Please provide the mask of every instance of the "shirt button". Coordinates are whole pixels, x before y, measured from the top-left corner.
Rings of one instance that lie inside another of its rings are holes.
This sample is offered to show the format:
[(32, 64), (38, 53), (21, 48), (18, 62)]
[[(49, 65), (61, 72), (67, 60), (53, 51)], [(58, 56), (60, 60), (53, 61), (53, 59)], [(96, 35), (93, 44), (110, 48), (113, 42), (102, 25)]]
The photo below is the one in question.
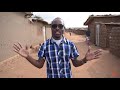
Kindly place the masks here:
[(61, 51), (58, 51), (58, 55), (59, 55)]
[(59, 61), (59, 64), (61, 64), (61, 61)]
[(63, 74), (61, 74), (61, 78), (65, 78)]
[(61, 68), (60, 73), (63, 74), (63, 69), (62, 70)]

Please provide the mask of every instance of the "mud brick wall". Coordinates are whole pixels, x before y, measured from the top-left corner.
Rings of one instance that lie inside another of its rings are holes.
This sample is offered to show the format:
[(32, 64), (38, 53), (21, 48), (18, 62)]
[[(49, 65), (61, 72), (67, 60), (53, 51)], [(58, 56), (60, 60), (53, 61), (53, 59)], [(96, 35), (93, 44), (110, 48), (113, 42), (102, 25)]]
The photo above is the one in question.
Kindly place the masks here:
[(91, 32), (91, 37), (90, 35), (91, 42), (95, 44), (95, 39), (96, 41), (95, 37), (96, 39), (95, 35), (95, 31), (96, 29), (95, 24), (96, 26), (95, 22), (101, 22), (106, 23), (115, 22), (113, 23), (117, 22), (115, 23), (119, 22), (118, 23), (120, 22), (120, 17), (108, 17), (110, 18), (103, 17), (99, 18), (101, 17), (97, 18), (95, 18), (88, 24), (88, 28)]
[(100, 28), (99, 39), (99, 46), (103, 48), (106, 48), (107, 46), (107, 35), (108, 35), (106, 27), (104, 24), (100, 24)]
[(94, 22), (90, 22), (92, 23), (88, 25), (88, 29), (89, 29), (91, 33), (90, 34), (90, 41), (95, 44), (95, 27)]
[(110, 47), (109, 51), (116, 56), (120, 57), (120, 27), (113, 27), (110, 34)]

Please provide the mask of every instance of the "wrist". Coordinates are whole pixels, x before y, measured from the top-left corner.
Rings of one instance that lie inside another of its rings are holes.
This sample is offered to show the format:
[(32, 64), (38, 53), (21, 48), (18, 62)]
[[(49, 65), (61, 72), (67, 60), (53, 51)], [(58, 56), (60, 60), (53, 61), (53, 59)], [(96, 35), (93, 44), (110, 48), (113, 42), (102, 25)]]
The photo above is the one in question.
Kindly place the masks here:
[(85, 56), (82, 61), (85, 63), (88, 61)]
[(28, 60), (30, 57), (30, 55), (26, 55), (28, 56), (24, 57)]

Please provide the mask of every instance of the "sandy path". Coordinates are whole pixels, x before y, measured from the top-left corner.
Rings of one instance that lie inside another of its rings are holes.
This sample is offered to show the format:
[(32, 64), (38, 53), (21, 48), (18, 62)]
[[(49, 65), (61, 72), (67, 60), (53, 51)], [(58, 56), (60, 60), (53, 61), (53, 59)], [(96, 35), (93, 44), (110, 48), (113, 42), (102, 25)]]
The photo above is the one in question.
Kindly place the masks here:
[[(114, 55), (110, 54), (108, 50), (103, 50), (103, 52), (101, 58), (91, 61), (90, 61), (83, 65), (77, 68), (72, 66), (72, 71), (74, 79), (75, 78), (107, 78), (111, 78), (116, 77), (114, 78), (120, 77), (120, 58), (115, 57)], [(3, 78), (46, 78), (46, 63), (42, 69), (39, 69), (30, 64), (28, 61), (21, 57), (18, 56), (13, 59), (9, 60), (6, 60), (2, 62), (0, 62), (0, 77)], [(69, 35), (69, 33), (65, 33), (65, 37), (69, 39), (75, 43), (77, 47), (80, 54), (80, 55), (79, 59), (84, 57), (85, 54), (87, 50), (87, 47), (85, 43), (85, 36), (76, 35), (72, 33), (72, 36)], [(95, 50), (99, 48), (91, 44), (92, 50)], [(35, 52), (32, 56), (37, 59), (37, 55)]]

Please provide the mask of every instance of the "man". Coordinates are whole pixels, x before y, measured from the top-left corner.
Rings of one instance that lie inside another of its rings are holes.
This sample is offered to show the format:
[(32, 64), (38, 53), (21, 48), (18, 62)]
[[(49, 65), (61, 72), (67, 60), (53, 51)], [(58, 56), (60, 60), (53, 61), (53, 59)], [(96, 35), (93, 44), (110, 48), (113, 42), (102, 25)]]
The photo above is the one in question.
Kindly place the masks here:
[(79, 54), (76, 47), (73, 42), (70, 41), (63, 36), (63, 35), (65, 28), (63, 20), (60, 18), (56, 18), (52, 21), (51, 25), (52, 37), (44, 42), (39, 50), (38, 55), (39, 59), (37, 60), (33, 59), (30, 55), (28, 51), (23, 48), (18, 42), (18, 44), (14, 44), (14, 51), (23, 57), (27, 59), (30, 63), (39, 68), (42, 68), (44, 64), (45, 60), (47, 64), (47, 78), (72, 78), (72, 75), (70, 61), (71, 59), (73, 64), (75, 67), (78, 67), (82, 65), (88, 61), (99, 58), (100, 54), (101, 56), (100, 50), (98, 50), (92, 53), (90, 53), (90, 49), (89, 47), (88, 51), (83, 59), (79, 60), (76, 58), (80, 55)]

